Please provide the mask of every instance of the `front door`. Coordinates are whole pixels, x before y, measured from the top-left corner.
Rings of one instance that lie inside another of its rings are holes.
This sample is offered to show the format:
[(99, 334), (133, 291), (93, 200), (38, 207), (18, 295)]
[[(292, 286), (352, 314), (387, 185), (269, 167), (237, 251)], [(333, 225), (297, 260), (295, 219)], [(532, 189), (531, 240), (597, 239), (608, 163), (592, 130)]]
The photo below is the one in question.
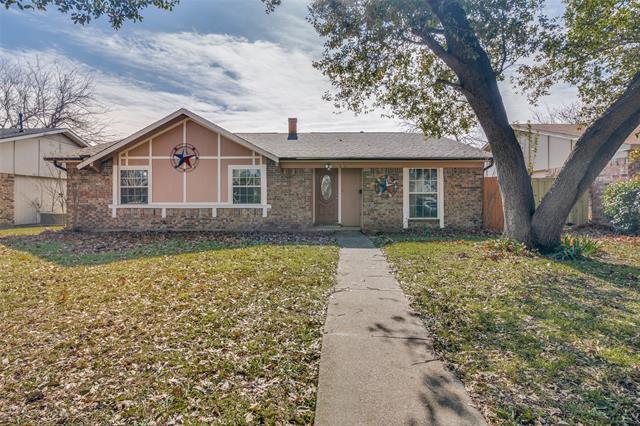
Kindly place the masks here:
[(324, 169), (315, 169), (315, 223), (322, 225), (338, 225), (338, 181), (337, 183), (338, 174), (337, 169), (328, 170)]

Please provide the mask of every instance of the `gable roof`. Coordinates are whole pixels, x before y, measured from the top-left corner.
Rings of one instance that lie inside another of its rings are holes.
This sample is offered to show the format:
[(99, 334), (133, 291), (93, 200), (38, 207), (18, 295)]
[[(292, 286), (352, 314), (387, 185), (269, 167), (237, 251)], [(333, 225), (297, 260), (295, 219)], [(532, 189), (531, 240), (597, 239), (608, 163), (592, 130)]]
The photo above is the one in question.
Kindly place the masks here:
[(50, 161), (79, 161), (78, 169), (104, 158), (131, 143), (143, 140), (160, 127), (185, 117), (275, 161), (286, 160), (348, 159), (355, 160), (485, 160), (492, 156), (478, 148), (446, 138), (430, 139), (419, 133), (385, 132), (330, 132), (298, 133), (297, 139), (291, 140), (288, 133), (232, 133), (185, 109), (181, 109), (122, 140), (63, 153), (58, 156), (44, 158)]
[(4, 128), (0, 130), (0, 143), (5, 142), (13, 141), (57, 134), (62, 134), (68, 137), (68, 138), (79, 146), (83, 147), (87, 147), (90, 145), (72, 131), (64, 128), (30, 128), (21, 130), (17, 128)]
[[(517, 130), (527, 132), (531, 130), (538, 133), (553, 135), (573, 139), (578, 139), (584, 132), (588, 126), (581, 124), (569, 124), (547, 123), (532, 123), (530, 124), (513, 124), (512, 127)], [(640, 144), (640, 126), (626, 139), (624, 143), (629, 144)]]
[(113, 143), (108, 147), (92, 155), (84, 160), (78, 165), (78, 169), (82, 169), (88, 165), (105, 157), (132, 142), (141, 139), (148, 135), (151, 136), (154, 131), (164, 125), (183, 116), (190, 119), (208, 129), (218, 133), (239, 144), (255, 151), (267, 157), (277, 161), (277, 157), (257, 146), (243, 139), (223, 128), (184, 108), (182, 108), (157, 121), (137, 132), (117, 142)]
[(446, 138), (430, 139), (419, 133), (385, 132), (315, 132), (311, 133), (298, 133), (295, 140), (288, 140), (288, 133), (238, 133), (238, 135), (272, 153), (281, 159), (297, 159), (301, 160), (324, 159), (349, 159), (390, 160), (423, 159), (435, 160), (444, 159), (460, 159), (473, 160), (486, 159), (491, 156), (475, 147)]

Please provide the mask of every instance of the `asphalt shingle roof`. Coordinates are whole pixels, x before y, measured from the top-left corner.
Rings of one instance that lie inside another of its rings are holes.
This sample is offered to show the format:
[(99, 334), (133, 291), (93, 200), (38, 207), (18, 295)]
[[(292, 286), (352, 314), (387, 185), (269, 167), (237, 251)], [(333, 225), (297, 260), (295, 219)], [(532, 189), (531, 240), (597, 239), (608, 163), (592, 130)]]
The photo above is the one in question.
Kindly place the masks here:
[(317, 133), (299, 133), (297, 140), (288, 140), (288, 133), (236, 133), (242, 138), (282, 159), (483, 159), (491, 156), (480, 149), (447, 138), (429, 139), (418, 133), (384, 132), (341, 132)]
[(78, 160), (88, 158), (96, 154), (118, 142), (117, 140), (112, 142), (104, 143), (91, 146), (84, 148), (80, 148), (73, 150), (67, 151), (62, 153), (58, 153), (43, 157), (46, 160)]
[(10, 139), (10, 138), (26, 136), (33, 134), (37, 134), (44, 133), (50, 131), (57, 131), (60, 129), (42, 128), (34, 128), (24, 129), (21, 131), (17, 128), (2, 128), (0, 131), (0, 139)]

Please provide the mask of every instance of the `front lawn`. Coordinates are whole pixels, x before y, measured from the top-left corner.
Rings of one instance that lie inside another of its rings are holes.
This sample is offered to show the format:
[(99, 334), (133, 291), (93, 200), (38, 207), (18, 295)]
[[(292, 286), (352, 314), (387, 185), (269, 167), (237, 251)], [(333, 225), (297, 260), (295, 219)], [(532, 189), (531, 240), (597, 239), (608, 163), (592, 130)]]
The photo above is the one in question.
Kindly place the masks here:
[(338, 251), (329, 238), (316, 236), (161, 234), (86, 235), (49, 231), (37, 236), (0, 236), (0, 423), (96, 423), (262, 423), (313, 422), (321, 333), (328, 294), (333, 283)]
[(404, 289), (434, 335), (436, 350), (459, 376), (491, 424), (640, 424), (640, 238), (612, 238), (601, 238), (603, 252), (592, 260), (561, 262), (529, 253), (517, 254), (498, 248), (488, 239), (451, 239), (405, 242), (384, 238), (384, 250)]

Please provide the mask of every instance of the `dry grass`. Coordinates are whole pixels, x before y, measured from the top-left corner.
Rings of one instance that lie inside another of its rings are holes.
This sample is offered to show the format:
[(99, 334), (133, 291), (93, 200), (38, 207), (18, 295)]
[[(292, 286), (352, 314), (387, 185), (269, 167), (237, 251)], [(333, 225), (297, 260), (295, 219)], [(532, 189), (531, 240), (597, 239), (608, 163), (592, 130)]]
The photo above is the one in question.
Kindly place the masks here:
[[(288, 239), (281, 245), (274, 236), (267, 244), (256, 244), (252, 236), (128, 234), (117, 237), (46, 233), (37, 237), (0, 237), (0, 364), (0, 423), (165, 423), (176, 422), (265, 423), (312, 423), (315, 401), (321, 328), (337, 261), (337, 249), (325, 239)], [(113, 248), (98, 241), (121, 241)]]
[(491, 424), (640, 424), (640, 238), (600, 237), (602, 252), (597, 258), (578, 261), (560, 262), (525, 251), (501, 250), (505, 245), (474, 239), (449, 239), (396, 242), (386, 236), (384, 249), (404, 289), (434, 335), (436, 349), (462, 379)]

